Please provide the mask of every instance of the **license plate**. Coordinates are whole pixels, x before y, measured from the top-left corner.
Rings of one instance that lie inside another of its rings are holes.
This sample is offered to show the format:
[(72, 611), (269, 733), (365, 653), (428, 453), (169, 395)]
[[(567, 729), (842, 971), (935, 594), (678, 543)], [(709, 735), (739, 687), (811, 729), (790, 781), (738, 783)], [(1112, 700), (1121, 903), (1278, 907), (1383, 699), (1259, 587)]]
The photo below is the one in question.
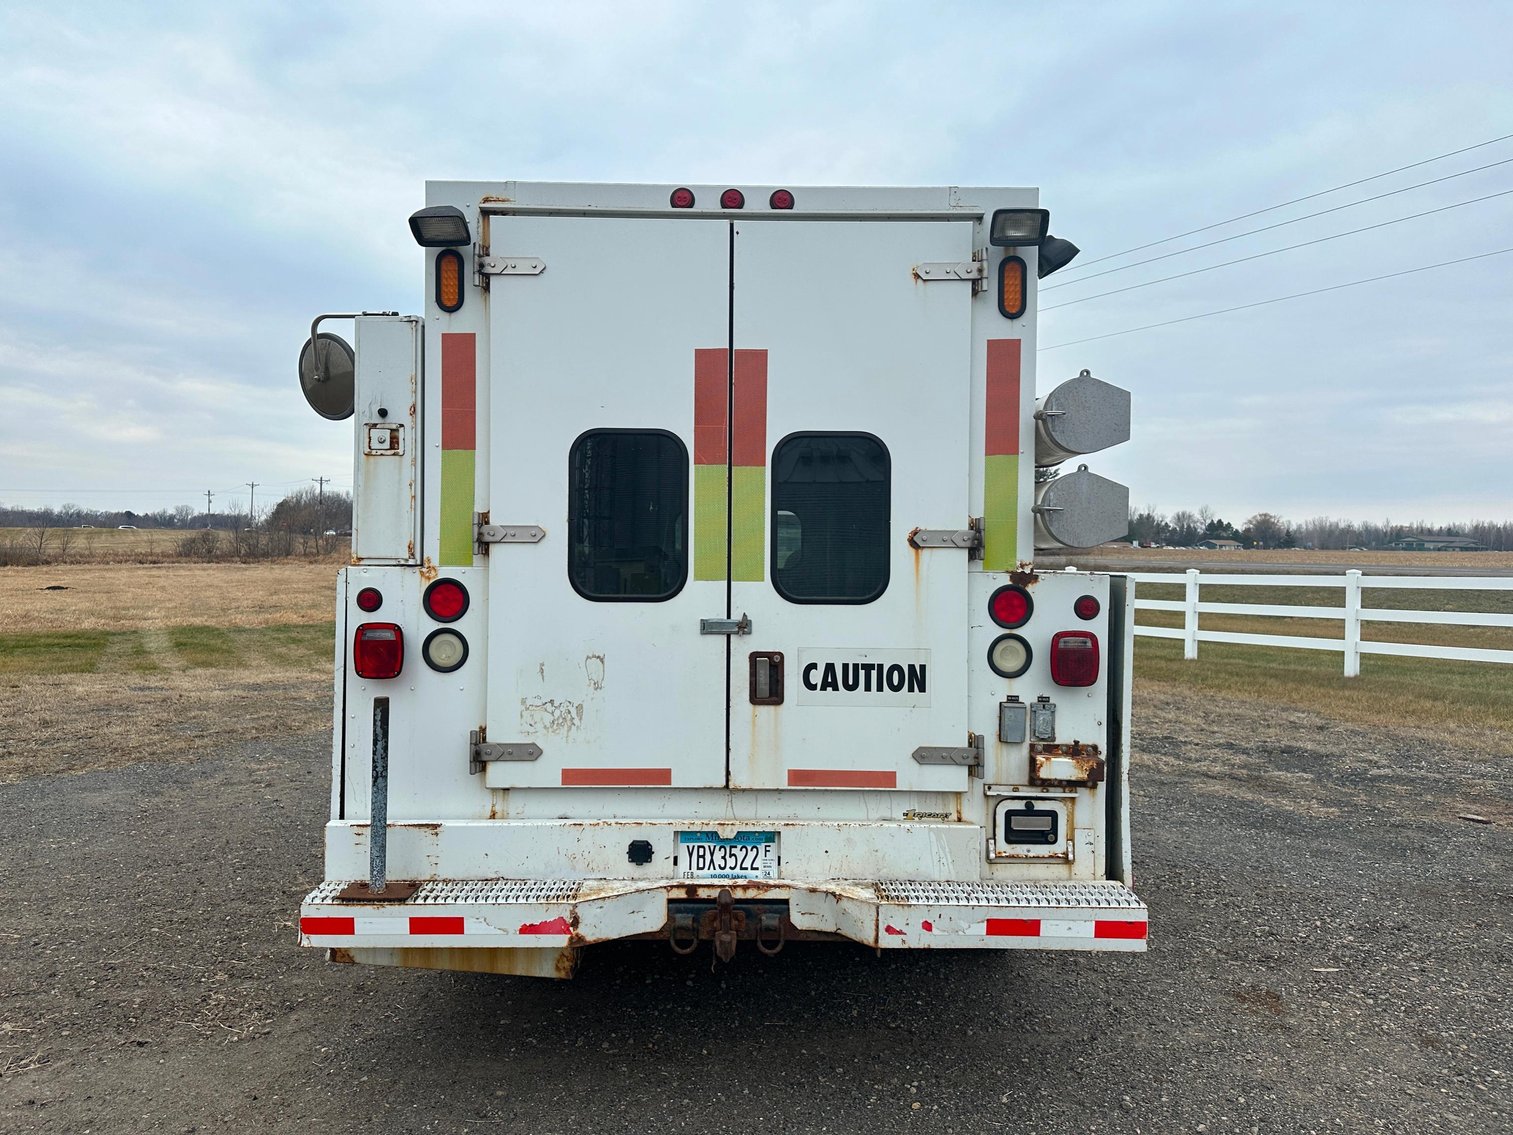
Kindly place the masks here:
[(677, 833), (677, 877), (684, 879), (775, 879), (779, 876), (776, 832), (741, 832), (726, 840), (713, 831), (686, 831)]

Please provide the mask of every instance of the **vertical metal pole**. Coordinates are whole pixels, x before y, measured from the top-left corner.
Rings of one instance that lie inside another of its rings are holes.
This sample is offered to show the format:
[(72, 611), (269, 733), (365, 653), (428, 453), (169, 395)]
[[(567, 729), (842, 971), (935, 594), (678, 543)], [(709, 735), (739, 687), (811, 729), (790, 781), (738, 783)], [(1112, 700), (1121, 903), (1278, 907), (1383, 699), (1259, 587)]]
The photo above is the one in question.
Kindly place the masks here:
[(1198, 569), (1188, 569), (1186, 573), (1185, 609), (1184, 616), (1184, 660), (1195, 660), (1198, 654), (1199, 582), (1200, 573)]
[(1362, 598), (1361, 581), (1362, 571), (1355, 569), (1346, 571), (1344, 605), (1344, 676), (1348, 678), (1358, 677), (1360, 673), (1361, 651), (1361, 612)]
[(387, 785), (388, 768), (389, 702), (388, 697), (377, 697), (373, 704), (373, 739), (369, 841), (370, 845), (370, 871), (369, 890), (375, 892), (384, 892), (386, 885)]

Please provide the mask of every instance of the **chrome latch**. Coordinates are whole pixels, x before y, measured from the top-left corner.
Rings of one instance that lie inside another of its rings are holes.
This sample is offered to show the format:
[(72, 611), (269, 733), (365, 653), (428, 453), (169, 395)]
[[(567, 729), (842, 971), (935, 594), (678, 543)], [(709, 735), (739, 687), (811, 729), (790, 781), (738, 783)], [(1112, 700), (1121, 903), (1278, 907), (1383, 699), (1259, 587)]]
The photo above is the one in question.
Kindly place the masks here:
[(700, 635), (750, 635), (752, 630), (752, 624), (748, 615), (743, 613), (739, 619), (721, 618), (706, 618), (700, 620)]

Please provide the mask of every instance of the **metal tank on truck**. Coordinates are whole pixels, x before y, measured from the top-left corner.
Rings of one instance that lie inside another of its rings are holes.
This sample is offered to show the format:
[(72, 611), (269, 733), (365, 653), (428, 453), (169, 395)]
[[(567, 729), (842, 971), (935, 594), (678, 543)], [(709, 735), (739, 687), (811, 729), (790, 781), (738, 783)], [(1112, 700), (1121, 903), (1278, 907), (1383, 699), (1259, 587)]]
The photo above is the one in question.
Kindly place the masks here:
[(300, 906), (299, 940), (341, 962), (566, 977), (594, 942), (661, 938), (676, 952), (777, 952), (792, 940), (848, 941), (879, 949), (1145, 949), (1148, 911), (1131, 888), (1129, 731), (1132, 592), (1121, 575), (1035, 571), (1034, 548), (1090, 545), (1125, 534), (1128, 491), (1082, 467), (1054, 476), (1054, 467), (1128, 439), (1129, 394), (1084, 372), (1036, 397), (1036, 282), (1075, 257), (1031, 189), (597, 185), (434, 181), (409, 227), (424, 256), (424, 312), (320, 315), (300, 359), (300, 383), (317, 413), (355, 424), (353, 557), (338, 579), (334, 737), (324, 879)]

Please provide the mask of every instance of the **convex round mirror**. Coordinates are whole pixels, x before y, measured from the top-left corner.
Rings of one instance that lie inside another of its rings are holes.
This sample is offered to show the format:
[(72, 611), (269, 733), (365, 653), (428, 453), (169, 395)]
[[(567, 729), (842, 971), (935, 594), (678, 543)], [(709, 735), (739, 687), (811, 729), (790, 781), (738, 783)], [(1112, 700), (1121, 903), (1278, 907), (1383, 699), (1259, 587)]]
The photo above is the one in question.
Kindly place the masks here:
[(352, 347), (338, 335), (322, 332), (314, 340), (306, 339), (299, 357), (299, 377), (302, 390), (309, 405), (321, 416), (330, 420), (342, 420), (352, 416), (354, 409), (354, 390), (355, 356)]

